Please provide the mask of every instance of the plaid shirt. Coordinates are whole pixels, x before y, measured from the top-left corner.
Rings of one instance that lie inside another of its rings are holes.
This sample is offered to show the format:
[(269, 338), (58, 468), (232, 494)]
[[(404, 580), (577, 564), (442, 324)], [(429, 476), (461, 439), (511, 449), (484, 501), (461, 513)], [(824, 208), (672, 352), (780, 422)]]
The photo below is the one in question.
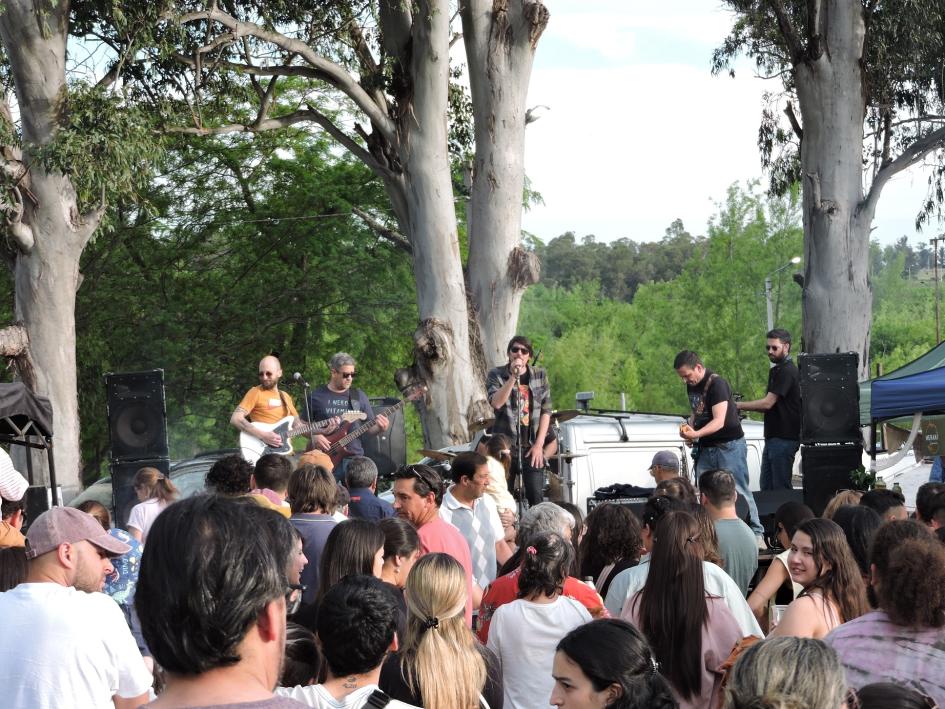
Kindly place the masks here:
[[(529, 379), (528, 384), (530, 394), (529, 399), (529, 434), (527, 444), (531, 444), (536, 440), (541, 415), (552, 413), (552, 404), (550, 388), (545, 369), (536, 367), (528, 366), (527, 371)], [(510, 436), (514, 444), (515, 437), (514, 426), (516, 412), (511, 395), (504, 405), (495, 411), (496, 420), (492, 429), (492, 433), (500, 433)], [(490, 401), (494, 394), (501, 388), (511, 375), (507, 364), (489, 370), (486, 384), (488, 397)]]

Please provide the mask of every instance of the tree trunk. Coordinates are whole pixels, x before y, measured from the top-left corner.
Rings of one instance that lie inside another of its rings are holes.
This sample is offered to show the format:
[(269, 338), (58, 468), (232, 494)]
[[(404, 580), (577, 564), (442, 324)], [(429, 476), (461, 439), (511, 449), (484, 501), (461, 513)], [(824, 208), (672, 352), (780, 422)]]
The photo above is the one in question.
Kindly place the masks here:
[(535, 256), (521, 248), (521, 222), (524, 188), (524, 153), (526, 101), (536, 44), (548, 21), (548, 11), (540, 1), (518, 0), (470, 0), (463, 4), (463, 26), (475, 122), (475, 145), (474, 181), (468, 211), (469, 248), (468, 269), (469, 289), (479, 328), (479, 334), (486, 367), (504, 362), (507, 343), (516, 330), (520, 304), (526, 287), (538, 281), (539, 265)]
[(860, 358), (860, 379), (867, 377), (868, 367), (872, 297), (869, 276), (869, 232), (872, 220), (872, 208), (864, 209), (862, 153), (865, 104), (861, 67), (864, 27), (861, 4), (853, 0), (828, 0), (824, 5), (825, 48), (819, 57), (806, 60), (798, 64), (795, 71), (798, 98), (803, 119), (801, 154), (805, 248), (805, 283), (803, 299), (803, 350), (814, 353), (857, 351)]
[[(65, 64), (69, 3), (36, 3), (25, 0), (5, 0), (0, 20), (0, 38), (10, 63), (20, 115), (25, 160), (30, 166), (30, 189), (36, 202), (27, 201), (23, 222), (31, 227), (35, 239), (31, 250), (17, 254), (15, 269), (15, 313), (28, 330), (31, 352), (36, 369), (36, 391), (52, 400), (54, 419), (54, 449), (57, 479), (68, 499), (80, 484), (80, 457), (76, 370), (74, 305), (79, 281), (79, 259), (84, 247), (98, 223), (99, 214), (80, 216), (75, 191), (67, 177), (57, 173), (47, 173), (34, 155), (35, 148), (50, 143), (56, 134), (66, 95)], [(36, 470), (45, 471), (45, 456), (35, 457)]]
[(428, 404), (424, 418), (425, 443), (436, 447), (468, 441), (468, 422), (486, 412), (484, 375), (470, 344), (470, 324), (454, 208), (447, 140), (448, 130), (449, 16), (447, 4), (433, 0), (419, 3), (413, 26), (413, 47), (411, 73), (413, 80), (412, 110), (402, 119), (402, 161), (404, 165), (410, 240), (413, 246), (413, 259), (420, 324), (415, 334), (416, 373), (429, 384)]

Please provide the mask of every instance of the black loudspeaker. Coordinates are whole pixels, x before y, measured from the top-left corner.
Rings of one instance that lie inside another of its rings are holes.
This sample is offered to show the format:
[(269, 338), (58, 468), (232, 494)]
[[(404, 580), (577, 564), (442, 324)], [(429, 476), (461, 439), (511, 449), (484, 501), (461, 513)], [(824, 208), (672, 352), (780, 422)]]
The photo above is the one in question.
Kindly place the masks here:
[(134, 488), (134, 476), (140, 468), (151, 467), (156, 468), (168, 477), (169, 472), (169, 459), (165, 458), (131, 461), (111, 461), (111, 478), (113, 493), (112, 521), (114, 526), (124, 528), (131, 510), (139, 501)]
[[(365, 455), (374, 461), (377, 467), (380, 479), (388, 476), (407, 462), (406, 449), (406, 437), (404, 413), (404, 408), (402, 407), (389, 415), (390, 423), (388, 430), (377, 436), (365, 435), (361, 440)], [(392, 398), (373, 398), (369, 400), (376, 416), (384, 408), (398, 403), (400, 399)]]
[(163, 369), (142, 372), (120, 373), (108, 373), (104, 376), (107, 393), (107, 408), (111, 446), (111, 457), (113, 461), (162, 459), (169, 457), (168, 449)]
[(776, 489), (777, 490), (754, 491), (753, 496), (758, 510), (760, 521), (763, 527), (766, 540), (771, 547), (777, 546), (777, 532), (775, 520), (775, 515), (778, 509), (786, 502), (804, 502), (803, 490), (793, 489)]
[(849, 445), (817, 446), (801, 446), (801, 467), (803, 483), (803, 501), (817, 516), (821, 515), (829, 500), (840, 490), (855, 488), (849, 473), (862, 465), (862, 446), (858, 443)]
[(814, 443), (859, 443), (862, 439), (859, 427), (859, 389), (857, 380), (858, 358), (857, 352), (831, 354), (801, 354), (798, 360), (801, 397), (802, 401), (801, 432), (801, 442), (805, 444)]

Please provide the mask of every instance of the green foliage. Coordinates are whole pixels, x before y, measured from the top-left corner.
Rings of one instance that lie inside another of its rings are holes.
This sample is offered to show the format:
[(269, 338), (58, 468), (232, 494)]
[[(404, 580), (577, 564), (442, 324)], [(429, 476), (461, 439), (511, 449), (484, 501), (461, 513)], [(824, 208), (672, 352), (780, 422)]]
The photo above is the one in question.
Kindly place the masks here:
[(76, 83), (71, 86), (65, 103), (62, 121), (53, 141), (43, 146), (33, 146), (32, 152), (47, 168), (68, 176), (77, 193), (80, 209), (84, 210), (94, 206), (122, 201), (140, 201), (141, 192), (146, 189), (151, 176), (151, 167), (162, 155), (162, 141), (156, 134), (147, 112), (127, 103), (121, 96), (83, 83)]
[[(120, 210), (119, 227), (87, 249), (82, 262), (85, 279), (77, 300), (79, 383), (83, 454), (92, 477), (99, 471), (107, 448), (102, 373), (157, 368), (165, 369), (171, 457), (186, 457), (198, 451), (233, 446), (237, 435), (227, 421), (245, 390), (256, 383), (255, 366), (261, 356), (274, 351), (281, 355), (285, 386), (302, 409), (301, 391), (290, 383), (292, 371), (302, 371), (313, 385), (327, 380), (327, 359), (338, 350), (350, 351), (359, 361), (359, 386), (373, 396), (397, 396), (392, 370), (410, 362), (416, 316), (410, 262), (351, 214), (352, 205), (375, 210), (385, 203), (381, 189), (359, 162), (335, 157), (328, 141), (319, 141), (298, 130), (279, 136), (238, 136), (225, 140), (181, 140), (167, 155), (164, 175), (146, 195), (160, 215), (156, 222), (132, 207)], [(411, 445), (418, 446), (418, 421), (410, 418)]]
[[(710, 224), (707, 239), (694, 241), (674, 222), (673, 234), (651, 248), (652, 262), (677, 253), (680, 242), (692, 250), (686, 261), (675, 264), (678, 274), (665, 280), (641, 283), (630, 304), (604, 298), (597, 280), (576, 278), (571, 289), (534, 287), (525, 294), (519, 330), (528, 333), (545, 354), (557, 408), (573, 407), (573, 393), (579, 390), (595, 390), (594, 407), (615, 408), (623, 391), (630, 409), (679, 413), (686, 411), (685, 389), (671, 367), (676, 352), (692, 348), (702, 355), (708, 366), (724, 375), (736, 390), (751, 398), (762, 397), (767, 379), (768, 362), (763, 348), (767, 329), (763, 284), (766, 276), (800, 253), (802, 240), (797, 195), (765, 201), (754, 186), (745, 189), (733, 187)], [(800, 292), (786, 269), (772, 279), (777, 325), (800, 333)], [(607, 252), (627, 245), (602, 245), (586, 239), (584, 246)], [(587, 264), (576, 260), (577, 273), (586, 273)], [(573, 235), (564, 235), (563, 244), (573, 247)]]

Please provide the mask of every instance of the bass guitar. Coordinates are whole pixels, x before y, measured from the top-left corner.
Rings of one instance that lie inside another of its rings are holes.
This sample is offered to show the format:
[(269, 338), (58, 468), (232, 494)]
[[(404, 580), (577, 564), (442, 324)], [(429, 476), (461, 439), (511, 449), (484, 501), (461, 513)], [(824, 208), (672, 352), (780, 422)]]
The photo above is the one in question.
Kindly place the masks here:
[[(330, 444), (329, 450), (325, 451), (331, 459), (333, 466), (337, 465), (340, 461), (353, 454), (347, 449), (348, 444), (357, 439), (374, 426), (374, 420), (352, 428), (348, 425), (341, 425), (333, 434), (325, 434)], [(383, 416), (387, 417), (404, 407), (407, 402), (414, 401), (422, 396), (428, 388), (424, 385), (418, 384), (410, 387), (404, 391), (404, 398), (397, 403), (377, 412), (376, 416)]]
[[(271, 453), (286, 455), (292, 452), (291, 439), (296, 436), (306, 435), (310, 433), (321, 433), (332, 424), (332, 419), (328, 419), (311, 423), (299, 422), (296, 426), (292, 427), (295, 417), (287, 416), (272, 424), (258, 423), (253, 423), (254, 426), (264, 431), (277, 433), (281, 439), (281, 444), (277, 446), (271, 446), (247, 432), (241, 432), (239, 438), (239, 445), (244, 459), (253, 464), (262, 456)], [(366, 419), (366, 413), (362, 411), (350, 411), (338, 416), (344, 425), (348, 425), (352, 422)]]

